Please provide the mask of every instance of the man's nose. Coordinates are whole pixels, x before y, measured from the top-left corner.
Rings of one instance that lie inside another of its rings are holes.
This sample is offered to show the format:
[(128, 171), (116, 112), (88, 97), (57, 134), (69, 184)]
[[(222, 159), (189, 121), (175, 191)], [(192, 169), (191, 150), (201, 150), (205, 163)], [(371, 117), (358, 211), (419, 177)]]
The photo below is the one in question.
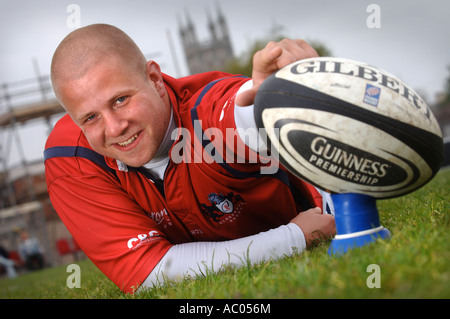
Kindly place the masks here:
[(126, 130), (128, 126), (128, 121), (124, 118), (118, 114), (114, 112), (111, 112), (106, 115), (104, 115), (104, 120), (106, 128), (105, 129), (107, 136), (113, 137), (117, 137), (122, 135)]

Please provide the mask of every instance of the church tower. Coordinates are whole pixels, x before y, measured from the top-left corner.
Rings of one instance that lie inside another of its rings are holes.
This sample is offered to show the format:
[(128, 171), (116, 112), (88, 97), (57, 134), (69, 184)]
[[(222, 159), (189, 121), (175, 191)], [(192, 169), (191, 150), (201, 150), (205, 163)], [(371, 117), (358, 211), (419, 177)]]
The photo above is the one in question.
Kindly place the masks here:
[(184, 26), (179, 19), (179, 32), (181, 39), (190, 74), (195, 74), (210, 71), (223, 71), (227, 65), (234, 56), (231, 44), (227, 22), (220, 8), (217, 6), (217, 16), (214, 20), (208, 12), (207, 15), (207, 26), (210, 38), (202, 41), (198, 40), (196, 30), (191, 18), (188, 12), (186, 12), (186, 22)]

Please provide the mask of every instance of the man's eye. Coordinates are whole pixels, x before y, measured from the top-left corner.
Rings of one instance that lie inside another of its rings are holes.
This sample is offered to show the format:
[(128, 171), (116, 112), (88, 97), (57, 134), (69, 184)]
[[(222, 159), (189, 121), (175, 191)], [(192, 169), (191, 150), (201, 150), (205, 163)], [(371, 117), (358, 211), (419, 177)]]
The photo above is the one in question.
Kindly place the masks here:
[(122, 104), (127, 98), (127, 96), (121, 96), (123, 97), (119, 97), (116, 101), (115, 103), (116, 105), (118, 104)]
[(95, 119), (96, 115), (91, 115), (85, 119), (85, 122), (89, 122)]

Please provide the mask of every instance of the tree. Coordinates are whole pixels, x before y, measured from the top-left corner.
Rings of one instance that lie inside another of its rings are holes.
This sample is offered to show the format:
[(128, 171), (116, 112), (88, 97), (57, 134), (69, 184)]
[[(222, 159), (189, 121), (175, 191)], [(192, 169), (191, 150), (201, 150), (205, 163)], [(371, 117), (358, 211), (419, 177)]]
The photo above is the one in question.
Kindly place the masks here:
[[(450, 102), (450, 75), (449, 75), (446, 80), (444, 95), (442, 101), (441, 100), (438, 104), (438, 107), (442, 108), (446, 106), (449, 106)], [(450, 73), (450, 65), (447, 67), (449, 71)]]
[[(243, 54), (239, 57), (233, 58), (224, 71), (233, 74), (240, 74), (245, 75), (251, 77), (252, 69), (252, 65), (253, 55), (258, 51), (264, 48), (266, 44), (270, 41), (279, 41), (285, 38), (282, 34), (283, 27), (278, 25), (274, 25), (266, 38), (256, 39)], [(321, 56), (331, 56), (331, 51), (322, 43), (318, 41), (313, 40), (308, 42), (317, 52)]]

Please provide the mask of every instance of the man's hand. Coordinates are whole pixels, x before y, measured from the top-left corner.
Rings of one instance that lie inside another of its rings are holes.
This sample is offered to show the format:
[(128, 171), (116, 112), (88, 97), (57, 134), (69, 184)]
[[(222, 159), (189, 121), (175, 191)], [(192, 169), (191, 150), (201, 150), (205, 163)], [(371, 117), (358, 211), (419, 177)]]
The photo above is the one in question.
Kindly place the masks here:
[(297, 215), (291, 222), (299, 226), (303, 232), (306, 240), (307, 246), (312, 246), (318, 240), (323, 239), (330, 238), (334, 236), (336, 232), (335, 224), (335, 220), (333, 216), (326, 214), (322, 214), (321, 209), (317, 207), (316, 208), (310, 209)]
[(279, 42), (269, 42), (265, 48), (255, 53), (253, 57), (253, 66), (252, 75), (253, 85), (252, 89), (243, 92), (237, 96), (236, 103), (240, 106), (245, 106), (253, 104), (257, 91), (262, 82), (274, 72), (289, 64), (301, 59), (316, 57), (318, 57), (317, 53), (306, 41), (299, 39), (295, 40), (285, 39)]

